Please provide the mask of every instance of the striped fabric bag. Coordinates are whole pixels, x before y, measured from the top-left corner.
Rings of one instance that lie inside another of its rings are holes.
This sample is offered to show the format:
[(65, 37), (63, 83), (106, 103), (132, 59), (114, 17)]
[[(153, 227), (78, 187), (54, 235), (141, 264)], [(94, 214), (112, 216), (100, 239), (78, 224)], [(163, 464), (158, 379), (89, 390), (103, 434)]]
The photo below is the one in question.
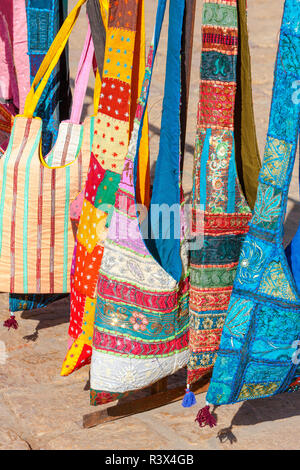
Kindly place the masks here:
[[(15, 67), (19, 98), (19, 113), (23, 113), (25, 100), (38, 69), (47, 53), (50, 46), (68, 14), (68, 0), (62, 0), (14, 0), (10, 2), (1, 2), (9, 5), (12, 12), (12, 36), (13, 40), (12, 49), (13, 60)], [(48, 154), (57, 138), (60, 121), (68, 119), (72, 100), (69, 79), (68, 51), (65, 49), (60, 58), (48, 81), (34, 116), (41, 117), (43, 124), (42, 138), (43, 148), (43, 154)], [(68, 295), (69, 294), (14, 294), (9, 294), (9, 311), (14, 312), (42, 308)]]
[(79, 123), (82, 106), (94, 53), (90, 32), (89, 31), (76, 80), (76, 91), (70, 120), (61, 122), (56, 143), (47, 156), (42, 157), (41, 146), (42, 120), (33, 116), (46, 84), (64, 49), (82, 6), (86, 0), (80, 0), (67, 18), (50, 48), (38, 71), (26, 100), (24, 114), (16, 116), (14, 122), (8, 147), (0, 163), (1, 182), (0, 187), (0, 290), (5, 292), (31, 294), (64, 293), (69, 291), (69, 274), (74, 244), (69, 207), (70, 203), (81, 190), (86, 178), (89, 163), (94, 121), (93, 117), (85, 120), (84, 124)]

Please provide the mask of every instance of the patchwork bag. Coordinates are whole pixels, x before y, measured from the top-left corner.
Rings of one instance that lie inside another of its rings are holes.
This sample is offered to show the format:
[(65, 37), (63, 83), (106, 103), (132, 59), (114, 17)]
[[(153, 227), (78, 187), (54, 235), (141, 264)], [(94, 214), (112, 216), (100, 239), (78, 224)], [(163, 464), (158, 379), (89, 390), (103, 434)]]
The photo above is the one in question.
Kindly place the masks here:
[(223, 332), (220, 347), (207, 397), (208, 402), (216, 405), (225, 404), (274, 395), (286, 391), (294, 390), (300, 373), (299, 360), (297, 352), (300, 336), (300, 299), (295, 280), (289, 267), (283, 246), (283, 224), (286, 211), (288, 192), (296, 153), (300, 119), (300, 105), (294, 90), (300, 79), (300, 4), (298, 0), (286, 0), (285, 4), (276, 63), (273, 93), (268, 132), (262, 168), (259, 177), (258, 195), (250, 228), (243, 245), (233, 291)]
[[(190, 329), (189, 344), (191, 353), (188, 365), (188, 386), (213, 369), (235, 277), (242, 244), (252, 215), (251, 210), (244, 196), (239, 178), (252, 207), (257, 188), (260, 163), (256, 138), (252, 102), (250, 77), (251, 73), (246, 18), (245, 0), (217, 1), (205, 0), (203, 7), (201, 79), (196, 142), (195, 147), (192, 202), (193, 208), (192, 216), (193, 234), (198, 242), (195, 250), (191, 247), (190, 270)], [(241, 175), (237, 171), (237, 164), (241, 169)]]
[[(182, 202), (180, 164), (180, 107), (181, 73), (180, 61), (181, 39), (185, 2), (178, 0), (170, 0), (169, 34), (164, 98), (159, 150), (150, 209), (150, 230), (153, 236), (146, 241), (145, 222), (149, 219), (144, 215), (143, 225), (139, 226), (136, 186), (139, 148), (153, 67), (167, 0), (159, 0), (154, 38), (150, 47), (142, 92), (138, 104), (134, 125), (107, 237), (104, 243), (104, 251), (97, 288), (97, 300), (90, 379), (91, 383), (91, 404), (96, 405), (117, 398), (120, 394), (143, 388), (173, 373), (186, 365), (188, 358), (188, 306), (187, 251)], [(174, 209), (174, 220), (162, 227), (157, 225), (160, 218), (155, 216), (155, 208), (164, 206)]]
[[(80, 217), (71, 275), (71, 312), (69, 330), (69, 348), (62, 367), (61, 375), (65, 376), (90, 362), (92, 350), (92, 342), (96, 301), (96, 289), (103, 251), (103, 246), (115, 201), (129, 142), (129, 134), (132, 128), (134, 115), (136, 110), (137, 95), (141, 88), (145, 67), (144, 0), (126, 2), (113, 0), (109, 2), (105, 53), (99, 109), (95, 122), (93, 141), (93, 149), (86, 183), (83, 197), (83, 207)], [(149, 173), (147, 115), (144, 122), (146, 130), (142, 136), (141, 149), (142, 158), (138, 173), (140, 200), (147, 203), (148, 195), (145, 181)], [(105, 12), (105, 2), (100, 3)]]
[(24, 114), (16, 116), (7, 150), (0, 162), (1, 184), (0, 195), (0, 291), (15, 293), (63, 293), (69, 291), (69, 275), (74, 242), (70, 219), (69, 204), (81, 189), (86, 177), (90, 155), (93, 119), (87, 119), (83, 125), (79, 124), (81, 109), (93, 56), (93, 45), (90, 37), (86, 52), (86, 64), (81, 69), (77, 78), (78, 84), (70, 121), (65, 121), (60, 124), (59, 134), (55, 145), (49, 154), (44, 158), (41, 151), (41, 139), (42, 123), (41, 119), (33, 117), (34, 112), (49, 78), (56, 65), (69, 37), (84, 0), (80, 0), (63, 25), (38, 71), (25, 104)]

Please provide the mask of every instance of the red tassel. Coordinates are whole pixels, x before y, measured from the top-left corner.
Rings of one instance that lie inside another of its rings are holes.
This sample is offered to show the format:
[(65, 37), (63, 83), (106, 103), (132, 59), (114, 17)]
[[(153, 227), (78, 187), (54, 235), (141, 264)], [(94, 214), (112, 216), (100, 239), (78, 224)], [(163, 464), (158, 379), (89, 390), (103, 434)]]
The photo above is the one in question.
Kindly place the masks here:
[(196, 421), (197, 421), (200, 427), (204, 427), (208, 424), (211, 428), (217, 425), (216, 418), (210, 413), (210, 409), (209, 405), (206, 405), (204, 408), (200, 409), (195, 420)]
[(18, 330), (18, 323), (14, 315), (11, 315), (9, 319), (6, 320), (3, 324), (3, 326), (8, 328), (8, 329), (12, 328), (16, 330), (17, 328)]

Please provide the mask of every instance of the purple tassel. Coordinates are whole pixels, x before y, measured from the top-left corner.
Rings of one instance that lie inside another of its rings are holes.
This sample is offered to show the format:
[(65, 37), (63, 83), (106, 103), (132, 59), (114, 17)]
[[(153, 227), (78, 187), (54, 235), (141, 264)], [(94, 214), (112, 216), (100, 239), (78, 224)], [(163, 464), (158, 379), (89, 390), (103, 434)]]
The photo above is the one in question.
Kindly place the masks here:
[(209, 405), (206, 405), (204, 408), (200, 409), (195, 420), (196, 421), (197, 421), (200, 427), (204, 427), (208, 424), (211, 428), (217, 425), (216, 418), (210, 413), (210, 409)]
[(194, 394), (191, 390), (190, 392), (189, 386), (187, 386), (186, 392), (182, 402), (182, 406), (186, 408), (188, 408), (196, 404), (196, 399)]
[(3, 326), (9, 329), (12, 328), (16, 330), (17, 328), (18, 330), (18, 323), (15, 317), (15, 315), (11, 315), (10, 318), (5, 321), (4, 320)]

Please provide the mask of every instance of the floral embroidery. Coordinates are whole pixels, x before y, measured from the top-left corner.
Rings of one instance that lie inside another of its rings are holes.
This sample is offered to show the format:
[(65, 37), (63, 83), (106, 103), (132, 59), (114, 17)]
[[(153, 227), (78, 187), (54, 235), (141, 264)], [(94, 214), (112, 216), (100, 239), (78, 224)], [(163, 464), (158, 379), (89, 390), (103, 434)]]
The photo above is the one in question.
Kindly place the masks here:
[(239, 400), (246, 400), (250, 398), (262, 397), (268, 395), (272, 394), (278, 389), (279, 383), (275, 383), (271, 384), (244, 384), (242, 388), (239, 396)]
[(287, 300), (295, 301), (296, 297), (284, 272), (282, 266), (279, 262), (272, 262), (263, 277), (260, 287), (259, 292), (275, 297), (280, 297)]
[(237, 282), (240, 284), (245, 284), (254, 285), (258, 282), (264, 260), (264, 254), (262, 248), (255, 242), (251, 243), (250, 241), (246, 240), (244, 244), (241, 252), (239, 269), (238, 270), (238, 275)]
[(134, 312), (129, 320), (132, 324), (135, 331), (142, 330), (140, 331), (145, 331), (149, 322), (146, 317), (142, 314), (140, 313)]
[(292, 144), (268, 136), (266, 146), (264, 157), (264, 165), (260, 177), (262, 181), (271, 183), (274, 182), (278, 186), (283, 187), (285, 181)]

